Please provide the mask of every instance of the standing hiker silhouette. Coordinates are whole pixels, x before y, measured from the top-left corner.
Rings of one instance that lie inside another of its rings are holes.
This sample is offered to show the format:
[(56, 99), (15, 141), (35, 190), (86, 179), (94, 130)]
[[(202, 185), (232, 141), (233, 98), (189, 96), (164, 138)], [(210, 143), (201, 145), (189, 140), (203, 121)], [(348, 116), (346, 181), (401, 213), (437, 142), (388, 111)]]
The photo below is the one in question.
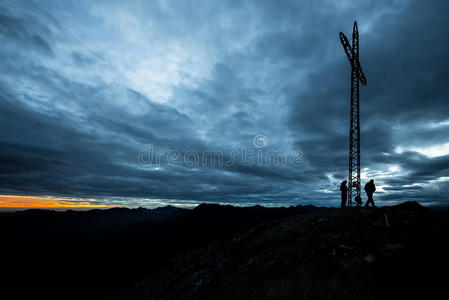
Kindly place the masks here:
[(368, 199), (365, 205), (365, 207), (368, 207), (370, 203), (374, 208), (375, 206), (373, 199), (373, 194), (376, 190), (376, 189), (373, 178), (368, 183), (366, 183), (364, 189), (367, 195)]
[(345, 180), (341, 183), (340, 187), (341, 195), (341, 206), (342, 208), (346, 207), (347, 195), (348, 187), (346, 185), (347, 181)]

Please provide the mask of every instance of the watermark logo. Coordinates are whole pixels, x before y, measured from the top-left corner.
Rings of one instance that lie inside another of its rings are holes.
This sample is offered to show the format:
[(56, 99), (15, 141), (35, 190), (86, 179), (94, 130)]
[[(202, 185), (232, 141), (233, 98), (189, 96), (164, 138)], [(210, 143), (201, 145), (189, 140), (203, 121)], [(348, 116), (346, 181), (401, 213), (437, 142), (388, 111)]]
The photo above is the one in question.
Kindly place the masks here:
[(152, 166), (157, 167), (161, 165), (176, 166), (182, 166), (191, 168), (206, 167), (214, 167), (222, 168), (231, 167), (236, 165), (265, 167), (272, 166), (276, 167), (289, 165), (298, 167), (302, 165), (303, 157), (303, 153), (298, 150), (267, 149), (269, 142), (267, 137), (263, 135), (256, 135), (252, 141), (254, 147), (248, 148), (244, 146), (239, 149), (231, 149), (227, 151), (216, 149), (208, 149), (200, 151), (192, 149), (182, 151), (178, 149), (164, 150), (155, 151), (154, 146), (150, 143), (147, 149), (138, 153), (138, 162), (143, 166)]
[(268, 138), (266, 136), (262, 135), (256, 135), (253, 139), (253, 143), (256, 148), (263, 148), (267, 146), (268, 144)]

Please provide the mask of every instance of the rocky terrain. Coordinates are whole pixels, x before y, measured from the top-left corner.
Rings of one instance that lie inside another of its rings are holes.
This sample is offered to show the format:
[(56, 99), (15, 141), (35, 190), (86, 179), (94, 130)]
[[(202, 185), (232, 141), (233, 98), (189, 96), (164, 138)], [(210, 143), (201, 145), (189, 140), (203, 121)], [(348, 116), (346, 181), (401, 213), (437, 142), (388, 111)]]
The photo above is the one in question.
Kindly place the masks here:
[(399, 299), (411, 298), (438, 299), (445, 290), (449, 264), (447, 238), (449, 226), (449, 211), (429, 210), (414, 202), (407, 202), (394, 207), (341, 209), (300, 206), (286, 208), (240, 207), (204, 204), (192, 209), (166, 207), (155, 209), (136, 209), (118, 208), (103, 210), (57, 212), (45, 210), (31, 210), (12, 213), (0, 213), (0, 234), (3, 245), (0, 249), (2, 274), (6, 274), (0, 284), (0, 296), (4, 299), (272, 299)]
[(139, 209), (117, 208), (104, 210), (72, 211), (29, 210), (11, 213), (0, 213), (0, 236), (2, 243), (0, 249), (2, 273), (7, 275), (0, 283), (0, 298), (5, 299), (102, 299), (129, 289), (133, 284), (167, 265), (175, 256), (205, 247), (211, 243), (225, 241), (261, 223), (294, 215), (302, 215), (325, 209), (311, 206), (301, 206), (286, 208), (266, 208), (259, 206), (243, 208), (208, 204), (203, 204), (193, 209), (182, 209), (169, 206), (155, 209)]
[(310, 210), (307, 214), (297, 214), (264, 222), (230, 239), (214, 242), (205, 247), (177, 256), (167, 265), (136, 284), (130, 289), (117, 295), (111, 299), (394, 299), (440, 299), (446, 292), (449, 247), (447, 241), (449, 225), (449, 213), (427, 209), (414, 202), (407, 202), (393, 207)]

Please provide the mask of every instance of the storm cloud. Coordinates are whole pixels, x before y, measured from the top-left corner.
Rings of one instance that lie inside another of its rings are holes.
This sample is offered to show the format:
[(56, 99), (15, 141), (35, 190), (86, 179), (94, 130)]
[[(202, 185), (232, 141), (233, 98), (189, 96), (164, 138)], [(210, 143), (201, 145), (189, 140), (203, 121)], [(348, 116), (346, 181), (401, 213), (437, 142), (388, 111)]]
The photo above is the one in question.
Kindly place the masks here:
[[(436, 0), (394, 1), (160, 1), (3, 1), (0, 5), (0, 127), (0, 194), (63, 197), (89, 199), (112, 205), (144, 206), (165, 204), (190, 205), (202, 202), (273, 205), (294, 205), (299, 204), (338, 205), (338, 183), (347, 176), (350, 74), (349, 64), (339, 41), (338, 32), (350, 34), (354, 20), (358, 21), (360, 36), (360, 59), (369, 85), (361, 87), (362, 155), (363, 182), (374, 178), (378, 187), (377, 199), (388, 204), (408, 200), (441, 205), (448, 201), (449, 181), (449, 58), (449, 2)], [(238, 152), (231, 163), (221, 165), (210, 161), (200, 165), (182, 161), (171, 162), (169, 155), (203, 154), (208, 151), (219, 151), (228, 162)], [(258, 161), (257, 154), (265, 156), (271, 151), (282, 151), (287, 162), (276, 164)], [(143, 163), (141, 157), (150, 150), (161, 155), (158, 163)], [(243, 161), (242, 151), (253, 151), (256, 155), (254, 162)], [(300, 153), (300, 162), (292, 163), (290, 155)], [(254, 143), (257, 136), (265, 138), (263, 146)]]

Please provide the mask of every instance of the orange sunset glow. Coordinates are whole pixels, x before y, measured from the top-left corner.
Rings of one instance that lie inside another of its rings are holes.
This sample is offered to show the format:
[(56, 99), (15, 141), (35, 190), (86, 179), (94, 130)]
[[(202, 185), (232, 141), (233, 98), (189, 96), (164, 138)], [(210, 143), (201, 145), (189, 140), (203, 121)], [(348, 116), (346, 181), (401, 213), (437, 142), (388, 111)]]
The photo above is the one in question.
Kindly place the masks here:
[(101, 208), (107, 208), (114, 207), (111, 205), (107, 205), (95, 203), (94, 199), (61, 198), (51, 197), (27, 196), (5, 195), (0, 195), (0, 209), (11, 209), (18, 208), (16, 209), (34, 208), (57, 209), (78, 209)]

